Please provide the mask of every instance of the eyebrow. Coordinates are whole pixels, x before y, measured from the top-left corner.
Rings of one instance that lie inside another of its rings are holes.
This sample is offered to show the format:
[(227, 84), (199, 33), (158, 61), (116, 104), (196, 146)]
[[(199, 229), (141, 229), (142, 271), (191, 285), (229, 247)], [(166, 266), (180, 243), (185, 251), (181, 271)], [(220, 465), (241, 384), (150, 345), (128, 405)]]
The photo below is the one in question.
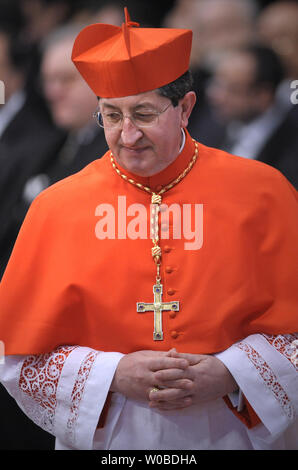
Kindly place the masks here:
[(102, 107), (112, 109), (119, 110), (119, 108), (115, 106), (108, 103), (102, 103)]
[[(146, 108), (148, 108), (153, 110), (157, 110), (156, 106), (149, 102), (142, 102), (144, 103), (140, 103), (135, 106), (131, 107), (131, 110), (136, 110)], [(108, 108), (108, 109), (120, 111), (120, 109), (119, 107), (109, 103), (104, 103), (106, 102), (102, 103), (103, 108)]]

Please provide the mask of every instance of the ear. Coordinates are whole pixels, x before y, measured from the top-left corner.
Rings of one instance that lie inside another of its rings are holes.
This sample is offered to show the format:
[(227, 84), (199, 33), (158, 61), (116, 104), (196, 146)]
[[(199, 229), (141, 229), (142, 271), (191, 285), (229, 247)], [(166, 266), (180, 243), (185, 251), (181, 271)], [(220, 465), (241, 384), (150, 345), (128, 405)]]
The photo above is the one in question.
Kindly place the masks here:
[(182, 109), (181, 118), (181, 127), (187, 127), (190, 115), (196, 102), (196, 95), (194, 91), (190, 91), (180, 100), (179, 104), (180, 104)]

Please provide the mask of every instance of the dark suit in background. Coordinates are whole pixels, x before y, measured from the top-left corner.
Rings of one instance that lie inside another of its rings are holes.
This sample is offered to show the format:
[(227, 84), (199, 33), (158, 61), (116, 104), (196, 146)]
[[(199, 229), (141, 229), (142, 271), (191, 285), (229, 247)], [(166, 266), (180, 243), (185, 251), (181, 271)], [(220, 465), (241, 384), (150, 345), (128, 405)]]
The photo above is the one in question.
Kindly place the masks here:
[(65, 133), (55, 127), (50, 120), (39, 107), (35, 107), (26, 99), (22, 107), (7, 125), (0, 138), (0, 276), (1, 278), (21, 223), (25, 214), (18, 214), (18, 206), (21, 200), (24, 187), (27, 180), (33, 175), (41, 171), (52, 161), (53, 161), (65, 139)]

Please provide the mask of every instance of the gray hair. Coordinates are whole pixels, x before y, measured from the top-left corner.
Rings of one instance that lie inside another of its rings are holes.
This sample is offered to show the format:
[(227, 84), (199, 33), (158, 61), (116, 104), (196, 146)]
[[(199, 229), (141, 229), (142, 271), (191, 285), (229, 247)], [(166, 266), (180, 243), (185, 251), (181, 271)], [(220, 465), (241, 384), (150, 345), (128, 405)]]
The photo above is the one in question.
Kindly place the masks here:
[[(224, 2), (235, 4), (231, 8), (236, 8), (240, 17), (250, 22), (254, 21), (258, 14), (260, 9), (257, 0), (201, 0), (201, 3), (198, 4), (198, 7), (206, 5), (210, 7), (214, 2), (214, 4)], [(214, 5), (213, 8), (216, 8), (216, 5)]]
[(86, 24), (70, 23), (66, 23), (64, 26), (58, 27), (54, 30), (48, 35), (46, 37), (42, 42), (40, 48), (41, 46), (41, 52), (44, 53), (50, 48), (55, 45), (61, 42), (69, 40), (73, 40), (73, 42), (82, 29), (86, 26)]

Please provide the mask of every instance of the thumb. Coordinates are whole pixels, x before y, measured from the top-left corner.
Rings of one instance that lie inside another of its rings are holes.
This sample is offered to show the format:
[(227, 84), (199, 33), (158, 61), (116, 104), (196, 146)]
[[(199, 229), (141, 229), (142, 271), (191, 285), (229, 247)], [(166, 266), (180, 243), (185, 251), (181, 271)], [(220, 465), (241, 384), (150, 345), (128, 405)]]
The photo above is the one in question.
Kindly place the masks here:
[(204, 360), (209, 356), (197, 354), (182, 353), (176, 354), (178, 355), (174, 357), (177, 357), (186, 359), (189, 363), (190, 367), (192, 365), (195, 365)]

